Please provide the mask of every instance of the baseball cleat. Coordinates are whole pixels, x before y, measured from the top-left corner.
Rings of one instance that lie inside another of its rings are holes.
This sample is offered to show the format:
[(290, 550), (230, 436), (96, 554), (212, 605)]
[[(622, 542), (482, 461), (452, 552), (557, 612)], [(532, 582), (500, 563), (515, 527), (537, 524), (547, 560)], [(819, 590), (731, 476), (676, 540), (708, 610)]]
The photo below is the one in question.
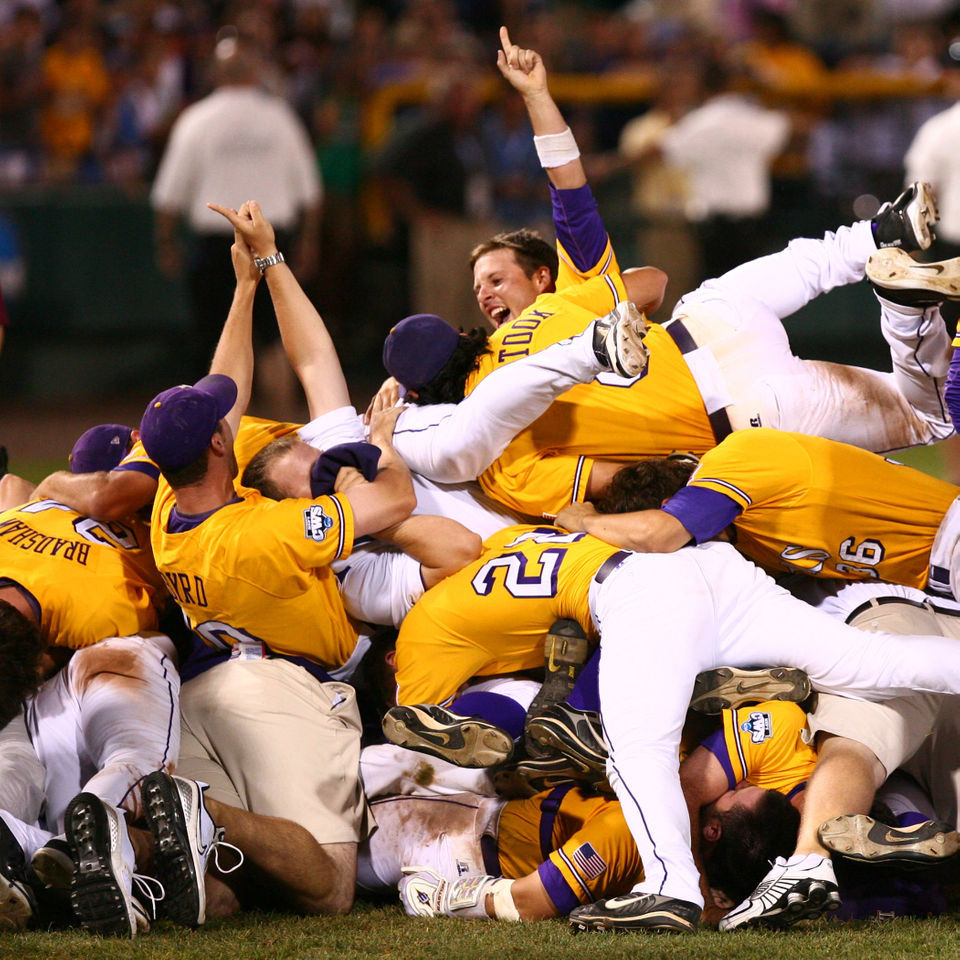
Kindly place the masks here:
[(436, 705), (420, 704), (390, 708), (385, 714), (382, 724), (384, 735), (393, 743), (406, 748), (435, 756), (462, 767), (483, 768), (506, 762), (513, 753), (513, 739), (505, 730), (478, 717), (463, 717)]
[(65, 829), (74, 864), (70, 898), (74, 915), (84, 928), (96, 934), (131, 938), (149, 929), (149, 922), (142, 906), (132, 893), (134, 856), (124, 817), (113, 805), (91, 793), (84, 792), (77, 795), (68, 806), (65, 818)]
[(724, 932), (750, 927), (785, 928), (801, 920), (818, 917), (824, 912), (839, 909), (840, 901), (835, 874), (830, 859), (814, 854), (785, 858), (777, 857), (772, 868), (750, 896), (719, 921), (719, 931)]
[(596, 780), (605, 778), (607, 750), (598, 713), (575, 708), (566, 703), (559, 703), (547, 708), (541, 715), (532, 718), (528, 725), (528, 734), (541, 748), (545, 748), (552, 754), (558, 753), (573, 760)]
[(563, 619), (554, 623), (544, 642), (545, 666), (544, 682), (528, 708), (525, 721), (525, 735), (524, 746), (531, 756), (542, 755), (539, 746), (527, 732), (527, 727), (532, 718), (542, 713), (549, 706), (566, 700), (573, 690), (576, 681), (589, 655), (589, 645), (584, 631), (575, 620)]
[(838, 816), (820, 825), (818, 835), (820, 842), (828, 849), (851, 859), (869, 862), (904, 861), (932, 865), (954, 856), (960, 848), (960, 840), (956, 831), (947, 824), (935, 821), (926, 821), (906, 828), (890, 827), (865, 814)]
[(701, 917), (701, 908), (692, 902), (660, 895), (638, 892), (630, 893), (601, 900), (575, 908), (569, 915), (569, 922), (573, 933), (585, 931), (603, 931), (693, 933), (697, 931)]
[(585, 784), (595, 788), (598, 784), (596, 772), (568, 757), (563, 756), (545, 758), (525, 759), (505, 765), (492, 773), (493, 784), (498, 794), (508, 797), (529, 797), (565, 784)]
[(643, 341), (648, 329), (647, 319), (631, 301), (625, 301), (618, 304), (610, 313), (594, 321), (593, 348), (597, 359), (621, 377), (630, 378), (639, 376), (646, 369), (649, 353)]
[(239, 851), (231, 845), (223, 843), (224, 829), (216, 825), (205, 807), (203, 793), (207, 785), (167, 774), (162, 771), (155, 771), (145, 777), (142, 784), (144, 815), (149, 829), (155, 839), (154, 866), (165, 891), (162, 913), (174, 922), (195, 928), (205, 922), (205, 873), (210, 854), (221, 845)]
[(878, 296), (897, 304), (909, 306), (924, 307), (950, 300), (960, 300), (960, 257), (937, 262), (923, 263), (914, 260), (905, 250), (894, 248), (880, 250), (870, 256), (866, 266), (866, 275), (871, 282)]
[(0, 817), (0, 930), (24, 929), (37, 911), (37, 901), (26, 875), (26, 860), (24, 852), (16, 838), (4, 820)]
[(46, 844), (35, 852), (32, 858), (32, 868), (46, 888), (65, 890), (70, 888), (73, 875), (74, 866), (69, 844), (64, 838), (56, 837), (49, 839)]
[(736, 708), (744, 704), (765, 701), (787, 701), (800, 702), (811, 694), (810, 678), (800, 669), (783, 667), (749, 670), (731, 667), (720, 667), (697, 674), (689, 709), (708, 714), (718, 714), (724, 709)]
[(891, 203), (884, 203), (872, 221), (874, 238), (879, 248), (897, 248), (909, 251), (928, 249), (933, 241), (932, 228), (939, 218), (936, 204), (929, 184), (918, 181), (912, 183)]

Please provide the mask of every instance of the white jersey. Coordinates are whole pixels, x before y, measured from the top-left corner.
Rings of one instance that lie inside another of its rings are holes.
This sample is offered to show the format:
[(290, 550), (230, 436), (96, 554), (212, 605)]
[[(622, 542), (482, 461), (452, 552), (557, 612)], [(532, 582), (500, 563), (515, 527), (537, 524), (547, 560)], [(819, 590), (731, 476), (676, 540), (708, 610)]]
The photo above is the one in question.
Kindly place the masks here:
[[(373, 540), (357, 542), (350, 557), (331, 564), (339, 579), (344, 605), (351, 615), (369, 624), (399, 625), (424, 590), (419, 562), (395, 547)], [(455, 520), (484, 539), (505, 527), (519, 522), (516, 514), (487, 497), (476, 482), (441, 484), (414, 473), (412, 479), (417, 501), (413, 514), (441, 516)], [(321, 450), (337, 445), (366, 439), (363, 422), (354, 407), (342, 407), (316, 418), (299, 430), (302, 440)]]

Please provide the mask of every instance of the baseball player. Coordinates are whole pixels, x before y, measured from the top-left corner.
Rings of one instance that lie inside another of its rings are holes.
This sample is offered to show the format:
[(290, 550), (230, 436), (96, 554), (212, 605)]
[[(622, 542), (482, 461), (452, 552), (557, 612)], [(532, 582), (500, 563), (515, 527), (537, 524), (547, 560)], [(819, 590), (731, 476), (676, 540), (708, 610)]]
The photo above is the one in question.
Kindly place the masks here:
[[(233, 215), (258, 223), (256, 238), (237, 236), (233, 248), (238, 287), (209, 375), (197, 384), (165, 390), (148, 405), (139, 429), (146, 454), (159, 466), (163, 478), (154, 501), (151, 538), (158, 567), (193, 630), (213, 648), (232, 655), (194, 678), (183, 704), (184, 744), (181, 773), (210, 783), (213, 797), (258, 813), (288, 817), (311, 831), (327, 857), (327, 889), (316, 909), (334, 913), (348, 909), (353, 899), (356, 843), (367, 832), (365, 804), (357, 777), (360, 724), (353, 688), (332, 680), (326, 670), (343, 666), (356, 648), (357, 635), (343, 608), (330, 561), (349, 554), (355, 537), (381, 530), (403, 520), (414, 504), (408, 472), (387, 442), (393, 423), (372, 435), (382, 443), (375, 480), (352, 485), (347, 492), (305, 500), (268, 501), (255, 491), (237, 493), (233, 437), (249, 395), (252, 372), (250, 331), (252, 298), (263, 269), (279, 318), (304, 295), (275, 248), (273, 232), (253, 203)], [(304, 763), (304, 744), (308, 742), (313, 762)]]
[(642, 461), (618, 472), (597, 508), (590, 504), (573, 504), (560, 512), (557, 523), (566, 529), (584, 531), (631, 550), (664, 552), (677, 549), (692, 539), (699, 544), (731, 530), (737, 549), (766, 569), (842, 579), (875, 579), (957, 595), (960, 559), (957, 555), (957, 487), (851, 445), (805, 435), (763, 428), (733, 433), (695, 464), (691, 459)]
[[(881, 300), (881, 323), (894, 358), (894, 374), (801, 360), (792, 354), (780, 320), (831, 287), (863, 279), (865, 263), (880, 243), (900, 243), (917, 249), (929, 246), (934, 204), (922, 185), (915, 185), (871, 223), (862, 222), (826, 235), (822, 241), (796, 239), (783, 252), (743, 265), (682, 299), (666, 326), (651, 325), (645, 341), (653, 359), (644, 376), (628, 384), (605, 378), (568, 393), (529, 431), (521, 433), (480, 479), (487, 492), (523, 513), (554, 515), (564, 503), (593, 497), (603, 489), (614, 467), (594, 460), (665, 454), (676, 448), (702, 453), (734, 429), (763, 425), (829, 437), (879, 451), (932, 442), (952, 432), (942, 404), (941, 381), (947, 370), (947, 340), (934, 308), (906, 307)], [(400, 323), (386, 340), (386, 369), (410, 392), (432, 402), (458, 400), (461, 384), (467, 393), (491, 370), (583, 329), (584, 324), (628, 296), (621, 277), (606, 254), (608, 239), (588, 190), (576, 146), (548, 92), (542, 62), (536, 53), (515, 47), (503, 30), (499, 68), (525, 97), (555, 192), (555, 221), (561, 253), (589, 279), (561, 290), (553, 270), (525, 267), (537, 252), (526, 244), (516, 253), (514, 244), (480, 255), (473, 268), (481, 309), (500, 324), (487, 343), (464, 344), (444, 356), (423, 346), (441, 327), (415, 335)], [(437, 480), (463, 479), (452, 472), (440, 474), (408, 453), (410, 467)], [(496, 269), (488, 270), (488, 257), (497, 257)]]

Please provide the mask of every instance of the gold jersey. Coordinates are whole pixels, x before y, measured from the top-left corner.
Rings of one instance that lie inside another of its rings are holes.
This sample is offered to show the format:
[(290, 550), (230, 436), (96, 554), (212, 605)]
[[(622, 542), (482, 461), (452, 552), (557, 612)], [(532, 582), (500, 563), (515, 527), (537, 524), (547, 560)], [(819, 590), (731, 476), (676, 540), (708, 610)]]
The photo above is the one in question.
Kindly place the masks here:
[[(790, 570), (823, 577), (851, 579), (876, 579), (922, 588), (927, 584), (930, 549), (945, 512), (959, 492), (955, 486), (867, 451), (832, 440), (764, 428), (736, 431), (703, 457), (688, 486), (716, 491), (733, 500), (743, 510), (735, 521), (737, 549), (769, 570)], [(683, 523), (682, 514), (667, 507)]]
[[(663, 327), (652, 323), (645, 341), (651, 354), (645, 374), (629, 380), (604, 372), (588, 384), (577, 385), (557, 399), (541, 417), (519, 434), (478, 480), (488, 494), (512, 508), (531, 515), (555, 515), (567, 503), (583, 499), (594, 459), (627, 460), (668, 454), (678, 449), (701, 453), (714, 446), (716, 442), (700, 393), (680, 350)], [(490, 335), (491, 352), (481, 358), (478, 368), (467, 381), (467, 394), (492, 370), (580, 333), (593, 321), (627, 298), (619, 273), (604, 273), (554, 293), (542, 294), (525, 312)]]
[(504, 529), (488, 539), (480, 558), (427, 591), (406, 617), (399, 632), (396, 649), (398, 704), (447, 703), (470, 678), (511, 673), (543, 667), (543, 638), (557, 618), (575, 619), (592, 638), (598, 638), (589, 612), (588, 593), (591, 580), (607, 558), (618, 552), (617, 548), (582, 533), (567, 534), (554, 527), (516, 526)]
[(167, 483), (161, 482), (154, 504), (151, 525), (151, 539), (158, 568), (171, 594), (186, 614), (189, 625), (209, 646), (224, 649), (244, 641), (260, 641), (275, 653), (308, 658), (327, 670), (343, 665), (354, 650), (357, 637), (343, 607), (335, 575), (328, 564), (351, 553), (354, 534), (353, 511), (347, 498), (339, 496), (273, 501), (252, 490), (205, 516), (184, 518), (175, 511), (175, 496)]
[(527, 799), (509, 801), (501, 812), (497, 837), (500, 863), (504, 878), (519, 879), (536, 870), (547, 893), (561, 916), (580, 904), (627, 892), (643, 878), (643, 868), (638, 851), (625, 821), (618, 801), (585, 793), (569, 784)]
[(133, 636), (157, 628), (157, 607), (166, 595), (154, 564), (145, 526), (135, 518), (105, 523), (84, 516), (53, 500), (36, 500), (0, 513), (0, 581), (11, 580), (30, 593), (40, 617), (40, 633), (47, 643), (77, 650), (111, 637)]

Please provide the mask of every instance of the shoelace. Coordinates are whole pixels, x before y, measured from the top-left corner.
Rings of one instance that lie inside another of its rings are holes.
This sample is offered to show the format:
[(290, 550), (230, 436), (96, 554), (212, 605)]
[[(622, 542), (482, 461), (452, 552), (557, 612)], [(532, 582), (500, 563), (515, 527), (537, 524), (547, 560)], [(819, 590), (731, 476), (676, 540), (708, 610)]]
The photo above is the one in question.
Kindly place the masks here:
[[(223, 827), (217, 827), (208, 851), (208, 856), (212, 854), (215, 867), (221, 874), (228, 874), (238, 869), (244, 863), (244, 854), (238, 847), (224, 840), (223, 841), (224, 831)], [(220, 849), (223, 848), (229, 850), (235, 853), (238, 858), (236, 863), (228, 868), (224, 868), (220, 862)]]
[[(163, 884), (157, 879), (147, 875), (134, 873), (132, 877), (133, 892), (138, 903), (151, 920), (157, 919), (157, 904), (165, 898), (165, 890)], [(146, 908), (145, 904), (149, 904), (149, 914)]]

